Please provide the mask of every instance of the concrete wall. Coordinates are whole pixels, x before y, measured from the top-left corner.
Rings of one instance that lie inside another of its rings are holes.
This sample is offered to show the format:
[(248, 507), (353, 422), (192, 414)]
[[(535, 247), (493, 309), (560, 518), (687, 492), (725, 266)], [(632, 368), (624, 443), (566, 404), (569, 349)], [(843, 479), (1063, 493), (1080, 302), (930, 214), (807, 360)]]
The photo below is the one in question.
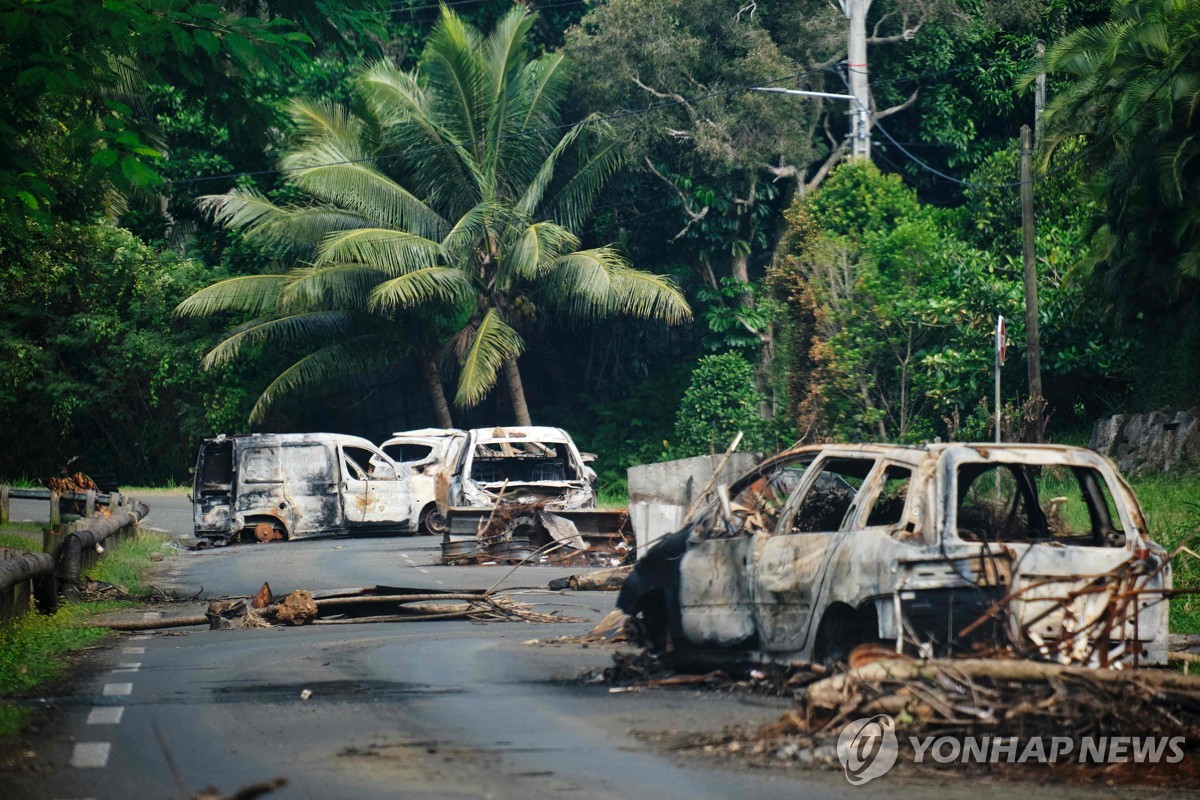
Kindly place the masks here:
[[(639, 557), (646, 552), (654, 541), (679, 529), (688, 508), (708, 483), (716, 467), (723, 458), (723, 454), (714, 457), (704, 456), (632, 467), (628, 469), (629, 513), (637, 541), (637, 549)], [(760, 454), (734, 453), (724, 467), (716, 483), (728, 484), (760, 462), (763, 458)]]

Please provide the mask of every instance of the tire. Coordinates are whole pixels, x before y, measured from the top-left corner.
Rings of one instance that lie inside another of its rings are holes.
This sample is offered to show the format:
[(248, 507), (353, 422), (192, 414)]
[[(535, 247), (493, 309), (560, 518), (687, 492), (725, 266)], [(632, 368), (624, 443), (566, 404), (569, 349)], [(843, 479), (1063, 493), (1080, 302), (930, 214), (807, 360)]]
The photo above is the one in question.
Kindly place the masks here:
[(418, 533), (423, 533), (428, 535), (439, 536), (443, 535), (447, 532), (448, 528), (445, 518), (439, 511), (436, 504), (429, 504), (422, 511), (420, 515), (418, 527)]

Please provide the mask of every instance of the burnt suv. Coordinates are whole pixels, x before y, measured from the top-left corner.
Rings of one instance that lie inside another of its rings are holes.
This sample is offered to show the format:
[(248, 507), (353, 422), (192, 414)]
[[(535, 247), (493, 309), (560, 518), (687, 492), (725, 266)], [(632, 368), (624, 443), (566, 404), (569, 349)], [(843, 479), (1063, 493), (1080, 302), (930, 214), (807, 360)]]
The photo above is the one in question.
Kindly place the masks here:
[(1110, 460), (1083, 448), (1042, 445), (935, 444), (926, 446), (836, 445), (796, 447), (766, 461), (727, 487), (720, 486), (693, 524), (661, 540), (639, 561), (617, 599), (647, 645), (680, 661), (765, 660), (822, 662), (846, 657), (855, 645), (883, 642), (916, 655), (944, 655), (1003, 645), (1027, 656), (1103, 667), (1120, 662), (1165, 664), (1167, 649), (1167, 605), (1163, 600), (1172, 583), (1165, 550), (1151, 541), (1137, 500)]

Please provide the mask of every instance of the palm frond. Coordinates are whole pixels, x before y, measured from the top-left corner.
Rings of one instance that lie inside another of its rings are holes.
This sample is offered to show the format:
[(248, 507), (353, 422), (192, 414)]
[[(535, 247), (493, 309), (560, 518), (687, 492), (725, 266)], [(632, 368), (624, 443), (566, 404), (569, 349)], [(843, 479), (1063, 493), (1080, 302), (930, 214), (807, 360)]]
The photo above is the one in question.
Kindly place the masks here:
[(203, 196), (199, 202), (201, 210), (222, 226), (243, 231), (250, 238), (267, 243), (312, 251), (323, 237), (333, 231), (348, 230), (368, 225), (368, 220), (362, 215), (333, 206), (278, 206), (254, 190), (235, 189), (225, 194)]
[(201, 363), (205, 370), (231, 361), (237, 356), (243, 346), (267, 342), (286, 347), (315, 340), (340, 338), (351, 328), (351, 320), (347, 313), (340, 311), (321, 311), (288, 315), (269, 319), (258, 319), (237, 327), (207, 353)]
[(505, 260), (506, 270), (520, 277), (528, 279), (536, 279), (548, 273), (557, 263), (563, 253), (573, 250), (579, 246), (579, 239), (567, 229), (552, 222), (538, 222), (528, 226), (520, 235), (509, 251)]
[(321, 243), (315, 263), (320, 266), (338, 263), (352, 263), (370, 265), (395, 275), (409, 271), (435, 265), (441, 252), (441, 247), (438, 242), (405, 231), (380, 228), (365, 228), (333, 234)]
[(457, 304), (472, 295), (473, 288), (469, 277), (460, 270), (449, 267), (429, 267), (415, 270), (386, 281), (375, 286), (370, 295), (370, 310), (395, 310), (399, 308), (408, 308), (433, 303)]
[(618, 313), (675, 324), (691, 319), (691, 310), (682, 293), (670, 278), (635, 269), (612, 246), (573, 252), (561, 258), (550, 275), (547, 283), (548, 299), (571, 316), (585, 321)]
[(442, 242), (443, 255), (450, 260), (456, 262), (468, 258), (473, 258), (475, 246), (483, 238), (488, 226), (489, 219), (504, 211), (498, 203), (486, 201), (477, 204), (462, 215)]
[(455, 400), (457, 406), (468, 408), (475, 406), (487, 396), (496, 383), (499, 371), (506, 359), (518, 357), (524, 349), (524, 343), (519, 334), (506, 324), (495, 309), (489, 309), (476, 327), (473, 339), (462, 360), (458, 387)]
[(261, 315), (275, 311), (280, 293), (289, 278), (285, 275), (246, 275), (223, 280), (196, 292), (179, 304), (173, 313), (180, 317), (193, 317), (208, 316), (218, 313), (232, 311)]
[(296, 268), (288, 273), (288, 281), (281, 295), (281, 304), (286, 308), (366, 310), (370, 293), (373, 288), (391, 275), (390, 271), (372, 264), (345, 262)]
[(473, 152), (477, 165), (483, 161), (479, 157), (485, 134), (483, 87), (485, 78), (479, 56), (482, 44), (480, 34), (447, 7), (443, 6), (440, 20), (434, 27), (422, 53), (420, 68), (426, 80), (426, 89), (431, 97), (430, 107), (438, 116), (441, 126), (451, 132), (455, 139)]
[(389, 355), (382, 347), (370, 346), (375, 336), (362, 336), (322, 348), (301, 358), (286, 369), (269, 384), (259, 397), (251, 411), (249, 420), (252, 424), (262, 422), (270, 408), (287, 395), (314, 388), (328, 388), (355, 376), (387, 366)]
[(629, 266), (617, 266), (613, 273), (617, 311), (634, 317), (660, 321), (670, 325), (680, 324), (692, 319), (692, 311), (682, 292), (671, 278), (646, 272)]
[(625, 159), (625, 144), (614, 135), (608, 125), (592, 125), (587, 136), (581, 137), (580, 158), (569, 180), (553, 196), (546, 205), (548, 211), (557, 222), (577, 231), (590, 216), (596, 196), (623, 164)]
[(289, 115), (305, 139), (309, 141), (324, 139), (328, 139), (336, 143), (340, 150), (357, 158), (362, 158), (367, 154), (362, 150), (364, 127), (361, 120), (350, 113), (347, 108), (339, 104), (327, 101), (293, 100), (287, 108)]
[(281, 161), (290, 182), (322, 201), (347, 209), (377, 221), (382, 226), (407, 230), (422, 236), (440, 238), (449, 227), (444, 219), (425, 203), (399, 184), (379, 171), (373, 164), (352, 158), (327, 139), (291, 153)]

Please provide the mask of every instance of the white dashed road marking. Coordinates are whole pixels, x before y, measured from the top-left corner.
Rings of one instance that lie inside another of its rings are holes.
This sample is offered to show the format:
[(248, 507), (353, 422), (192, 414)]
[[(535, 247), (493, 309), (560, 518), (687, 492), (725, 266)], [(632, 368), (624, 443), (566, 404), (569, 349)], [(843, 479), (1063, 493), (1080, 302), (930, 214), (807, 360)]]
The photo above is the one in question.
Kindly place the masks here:
[(429, 570), (422, 568), (417, 568), (417, 572), (425, 574), (429, 574)]
[(137, 672), (140, 668), (142, 662), (123, 662), (118, 664), (118, 666), (111, 671), (114, 673), (130, 673)]
[(145, 654), (145, 647), (122, 647), (122, 653), (128, 655), (141, 654)]
[(145, 641), (154, 638), (150, 635), (146, 634), (139, 634), (131, 637), (131, 641)]
[(93, 708), (87, 719), (87, 724), (92, 725), (96, 725), (119, 724), (123, 715), (124, 707), (114, 706)]
[(70, 761), (71, 766), (79, 768), (93, 768), (106, 767), (111, 749), (111, 744), (107, 742), (84, 742), (75, 744)]
[(133, 687), (133, 683), (113, 683), (109, 684), (105, 684), (102, 692), (104, 696), (126, 696), (131, 695)]
[(143, 612), (143, 618), (148, 620), (151, 619), (159, 619), (163, 616), (161, 612), (153, 611), (148, 612)]

